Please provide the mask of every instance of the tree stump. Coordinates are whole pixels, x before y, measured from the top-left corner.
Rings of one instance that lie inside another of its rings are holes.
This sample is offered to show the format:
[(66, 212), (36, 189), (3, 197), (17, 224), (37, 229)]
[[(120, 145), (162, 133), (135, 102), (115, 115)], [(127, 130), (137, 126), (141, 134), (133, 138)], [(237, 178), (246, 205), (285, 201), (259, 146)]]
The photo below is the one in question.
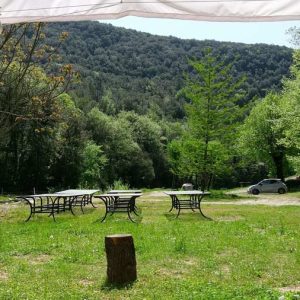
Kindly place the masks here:
[(136, 264), (135, 250), (134, 246), (133, 237), (129, 234), (119, 234), (115, 235), (110, 235), (105, 237), (105, 247), (107, 259), (107, 274), (108, 282), (114, 284), (123, 284), (131, 282), (137, 279)]

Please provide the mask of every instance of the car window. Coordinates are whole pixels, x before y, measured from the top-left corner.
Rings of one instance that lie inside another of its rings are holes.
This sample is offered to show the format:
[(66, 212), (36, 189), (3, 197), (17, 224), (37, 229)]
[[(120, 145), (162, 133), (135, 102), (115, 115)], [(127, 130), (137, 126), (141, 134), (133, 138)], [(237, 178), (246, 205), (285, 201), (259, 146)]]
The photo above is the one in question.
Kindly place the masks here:
[(280, 182), (277, 180), (270, 180), (270, 184), (274, 184)]
[(265, 185), (266, 183), (266, 185), (269, 184), (270, 184), (270, 180), (263, 180), (265, 181), (261, 181), (263, 182), (261, 183)]

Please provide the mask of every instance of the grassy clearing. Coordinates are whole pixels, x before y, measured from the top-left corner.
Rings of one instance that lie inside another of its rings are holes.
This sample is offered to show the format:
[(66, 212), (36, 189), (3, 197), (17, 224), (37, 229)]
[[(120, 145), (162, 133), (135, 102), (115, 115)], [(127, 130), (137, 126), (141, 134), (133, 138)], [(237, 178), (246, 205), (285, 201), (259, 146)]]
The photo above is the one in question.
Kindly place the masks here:
[(300, 198), (300, 191), (296, 190), (294, 190), (288, 193), (291, 194), (296, 197), (299, 198)]
[[(108, 217), (106, 223), (95, 222), (103, 213), (103, 207), (99, 205), (98, 209), (87, 208), (85, 215), (79, 214), (75, 217), (68, 213), (57, 216), (57, 224), (45, 215), (37, 216), (26, 224), (24, 220), (28, 207), (14, 204), (14, 206), (0, 205), (0, 299), (276, 299), (285, 292), (286, 299), (291, 299), (297, 289), (300, 295), (300, 207), (282, 207), (214, 205), (204, 204), (203, 211), (215, 220), (211, 222), (203, 219), (197, 213), (183, 212), (179, 219), (175, 220), (172, 214), (167, 214), (170, 204), (169, 198), (151, 199), (146, 197), (138, 202), (142, 212), (142, 218), (139, 224), (130, 223), (124, 214)], [(105, 285), (106, 260), (104, 249), (104, 236), (116, 233), (132, 233), (135, 242), (138, 268), (138, 281), (124, 288), (112, 287)]]
[(244, 194), (246, 195), (241, 195), (237, 193), (232, 192), (232, 190), (229, 194), (227, 190), (210, 190), (211, 195), (210, 193), (209, 197), (204, 198), (204, 201), (208, 200), (208, 201), (212, 200), (213, 201), (219, 201), (217, 200), (224, 201), (231, 201), (245, 199), (250, 199), (254, 197), (252, 195)]
[(2, 201), (6, 201), (12, 198), (10, 197), (12, 196), (4, 195), (0, 195), (0, 203)]

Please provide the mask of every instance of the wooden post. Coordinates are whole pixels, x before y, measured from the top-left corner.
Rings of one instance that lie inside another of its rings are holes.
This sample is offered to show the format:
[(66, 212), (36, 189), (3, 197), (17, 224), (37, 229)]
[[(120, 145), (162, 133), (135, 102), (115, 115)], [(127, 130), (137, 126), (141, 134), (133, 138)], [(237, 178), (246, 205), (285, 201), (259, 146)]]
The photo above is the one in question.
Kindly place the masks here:
[(110, 235), (105, 237), (105, 247), (107, 259), (107, 278), (109, 283), (116, 284), (123, 284), (131, 282), (137, 279), (136, 265), (135, 250), (132, 235), (128, 234), (118, 234), (116, 235)]

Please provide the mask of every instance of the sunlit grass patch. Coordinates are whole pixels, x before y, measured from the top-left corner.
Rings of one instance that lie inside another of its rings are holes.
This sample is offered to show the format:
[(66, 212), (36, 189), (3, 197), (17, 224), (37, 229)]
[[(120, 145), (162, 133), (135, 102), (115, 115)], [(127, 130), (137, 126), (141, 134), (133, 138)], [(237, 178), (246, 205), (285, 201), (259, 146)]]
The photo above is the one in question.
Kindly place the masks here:
[(1, 266), (0, 268), (0, 281), (7, 281), (8, 279), (8, 273), (5, 271), (1, 269)]
[(4, 202), (12, 200), (13, 200), (16, 198), (12, 195), (0, 195), (0, 202)]

